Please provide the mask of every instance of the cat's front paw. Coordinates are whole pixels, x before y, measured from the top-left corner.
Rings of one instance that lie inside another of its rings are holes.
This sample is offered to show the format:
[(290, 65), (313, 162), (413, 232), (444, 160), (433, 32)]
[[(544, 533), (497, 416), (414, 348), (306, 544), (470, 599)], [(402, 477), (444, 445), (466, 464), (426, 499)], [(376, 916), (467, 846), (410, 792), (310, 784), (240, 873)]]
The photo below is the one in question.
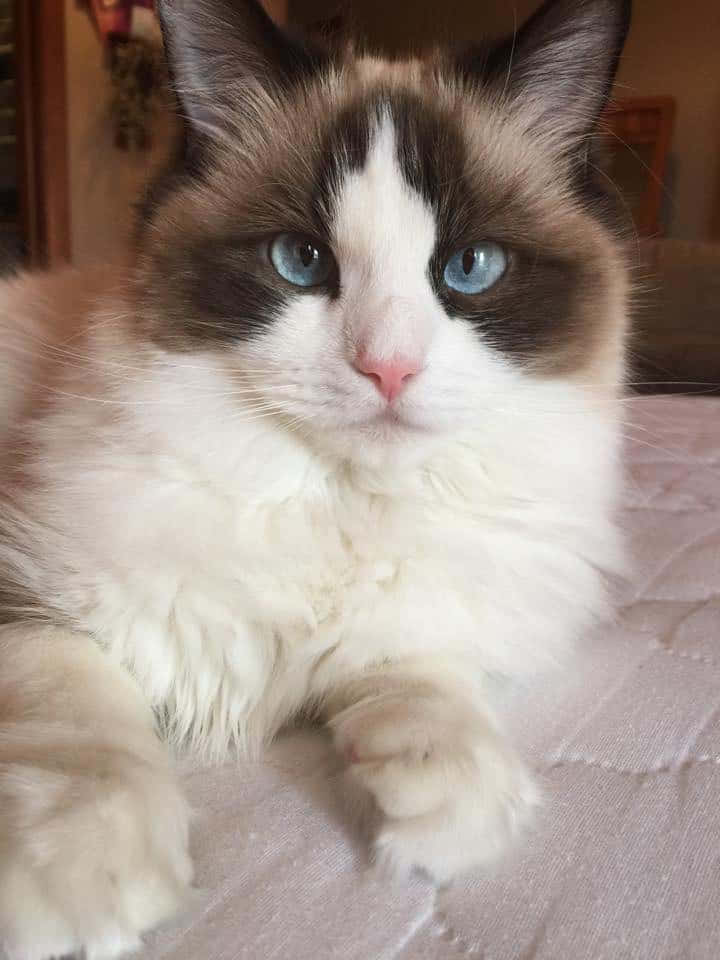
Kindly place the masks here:
[(538, 789), (515, 753), (483, 716), (467, 705), (444, 702), (442, 696), (407, 697), (392, 695), (356, 704), (336, 717), (333, 724), (336, 745), (348, 763), (348, 775), (357, 787), (370, 794), (383, 817), (375, 840), (376, 858), (395, 872), (405, 874), (417, 867), (425, 871), (437, 882), (443, 882), (475, 866), (491, 861), (504, 852), (539, 802)]
[(193, 874), (188, 851), (188, 807), (169, 772), (128, 753), (111, 751), (89, 757), (78, 743), (76, 762), (65, 768), (51, 755), (0, 765), (0, 941), (12, 960), (43, 960), (83, 951), (87, 960), (119, 957), (141, 946), (140, 935), (174, 913), (186, 894)]

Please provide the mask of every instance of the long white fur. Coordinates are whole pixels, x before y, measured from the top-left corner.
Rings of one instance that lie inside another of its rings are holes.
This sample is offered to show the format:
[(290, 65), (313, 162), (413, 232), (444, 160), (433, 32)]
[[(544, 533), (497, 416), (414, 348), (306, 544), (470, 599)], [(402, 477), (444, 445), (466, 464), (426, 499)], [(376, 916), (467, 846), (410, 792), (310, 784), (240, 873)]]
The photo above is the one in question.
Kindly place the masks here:
[[(80, 720), (89, 753), (118, 770), (129, 746), (126, 723), (115, 724), (94, 691), (110, 692), (123, 716), (138, 693), (115, 682), (119, 664), (129, 669), (145, 700), (166, 717), (166, 735), (222, 757), (233, 745), (252, 755), (302, 706), (324, 707), (355, 784), (372, 797), (385, 819), (377, 838), (377, 852), (398, 870), (421, 866), (441, 881), (498, 853), (537, 801), (532, 781), (500, 733), (487, 679), (497, 672), (524, 682), (537, 680), (607, 608), (602, 570), (617, 570), (621, 554), (611, 514), (617, 483), (617, 433), (612, 391), (594, 391), (571, 379), (533, 377), (485, 346), (466, 322), (447, 319), (425, 276), (436, 233), (432, 212), (406, 185), (395, 162), (392, 125), (380, 126), (367, 166), (345, 181), (336, 199), (334, 247), (343, 277), (343, 297), (301, 296), (268, 332), (229, 354), (206, 350), (174, 357), (134, 341), (114, 318), (125, 308), (121, 300), (97, 311), (88, 349), (78, 356), (71, 340), (51, 347), (32, 316), (14, 322), (32, 299), (15, 285), (0, 292), (0, 311), (14, 327), (12, 345), (22, 362), (5, 371), (16, 397), (31, 380), (26, 356), (42, 356), (58, 372), (51, 410), (33, 425), (32, 485), (24, 492), (13, 519), (22, 551), (0, 545), (5, 562), (61, 610), (106, 653), (86, 658), (73, 698), (103, 720), (100, 739)], [(148, 840), (144, 878), (121, 863), (113, 868), (118, 899), (131, 889), (147, 905), (142, 915), (93, 898), (98, 876), (107, 874), (106, 835), (74, 814), (70, 797), (94, 791), (97, 780), (59, 760), (62, 776), (71, 779), (66, 820), (37, 819), (26, 837), (10, 813), (24, 796), (40, 803), (42, 743), (34, 739), (20, 780), (5, 759), (9, 740), (0, 718), (0, 847), (19, 828), (19, 843), (46, 844), (41, 878), (57, 906), (49, 911), (34, 887), (41, 881), (11, 859), (0, 862), (0, 929), (9, 930), (15, 959), (35, 960), (89, 943), (93, 958), (117, 956), (166, 913), (187, 880), (184, 807), (156, 757), (137, 788), (144, 798), (149, 780), (159, 777), (177, 810), (177, 830), (168, 842), (166, 816), (133, 799), (132, 813), (112, 821), (116, 835), (132, 839), (140, 818)], [(397, 422), (380, 418), (384, 403), (372, 383), (349, 365), (359, 343), (380, 352), (415, 351), (425, 365), (397, 404)], [(0, 630), (0, 641), (16, 652), (2, 664), (6, 683), (21, 683), (39, 643), (53, 653), (44, 668), (53, 685), (79, 654), (77, 634), (41, 633), (31, 625)], [(82, 846), (88, 880), (77, 879), (73, 903), (62, 906), (59, 860), (73, 842)], [(51, 724), (68, 724), (69, 702), (56, 698)], [(80, 901), (96, 914), (80, 921)]]

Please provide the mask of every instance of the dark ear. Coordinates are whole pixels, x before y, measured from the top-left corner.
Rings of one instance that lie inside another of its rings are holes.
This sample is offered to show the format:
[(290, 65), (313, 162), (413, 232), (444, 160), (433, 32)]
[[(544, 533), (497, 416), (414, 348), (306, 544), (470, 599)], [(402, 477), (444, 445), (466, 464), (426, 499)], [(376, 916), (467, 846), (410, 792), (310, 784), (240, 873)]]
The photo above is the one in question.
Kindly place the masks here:
[(244, 82), (255, 81), (269, 91), (290, 87), (323, 66), (327, 58), (321, 53), (292, 38), (274, 24), (257, 0), (156, 0), (163, 34), (171, 81), (180, 102), (182, 113), (191, 130), (212, 136), (221, 132), (227, 120), (229, 106), (241, 96)]
[(479, 64), (486, 79), (510, 99), (527, 115), (529, 123), (541, 136), (576, 141), (591, 133), (607, 101), (630, 23), (631, 0), (547, 0), (514, 36), (504, 42)]

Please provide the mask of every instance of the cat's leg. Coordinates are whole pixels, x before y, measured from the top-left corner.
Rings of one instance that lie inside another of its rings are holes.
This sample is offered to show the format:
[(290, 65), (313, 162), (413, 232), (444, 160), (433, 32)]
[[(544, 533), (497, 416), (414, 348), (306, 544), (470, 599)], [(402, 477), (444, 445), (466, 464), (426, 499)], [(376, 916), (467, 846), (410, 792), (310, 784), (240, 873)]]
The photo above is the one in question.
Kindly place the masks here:
[(84, 949), (88, 960), (115, 957), (139, 945), (139, 935), (174, 912), (186, 892), (193, 872), (187, 850), (189, 812), (154, 729), (152, 714), (131, 677), (102, 654), (90, 639), (53, 627), (21, 625), (0, 627), (0, 940), (12, 960), (42, 960)]
[(376, 857), (398, 873), (421, 867), (439, 882), (500, 855), (539, 801), (537, 788), (512, 747), (500, 734), (471, 689), (450, 673), (435, 672), (425, 666), (396, 664), (364, 674), (339, 690), (330, 702), (330, 723), (336, 747), (346, 761), (350, 789), (358, 792), (358, 799), (371, 797), (380, 820), (375, 841)]

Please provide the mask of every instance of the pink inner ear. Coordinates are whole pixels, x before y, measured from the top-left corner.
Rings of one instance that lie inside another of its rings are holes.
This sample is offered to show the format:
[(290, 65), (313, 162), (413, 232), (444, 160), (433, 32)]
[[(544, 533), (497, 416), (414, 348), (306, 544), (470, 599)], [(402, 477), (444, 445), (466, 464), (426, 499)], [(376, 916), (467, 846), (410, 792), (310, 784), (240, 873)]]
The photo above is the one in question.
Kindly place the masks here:
[(413, 360), (399, 356), (394, 357), (387, 361), (381, 361), (365, 353), (359, 353), (353, 364), (357, 370), (373, 380), (381, 394), (390, 402), (398, 396), (406, 385), (407, 380), (422, 370), (422, 363), (418, 360)]

